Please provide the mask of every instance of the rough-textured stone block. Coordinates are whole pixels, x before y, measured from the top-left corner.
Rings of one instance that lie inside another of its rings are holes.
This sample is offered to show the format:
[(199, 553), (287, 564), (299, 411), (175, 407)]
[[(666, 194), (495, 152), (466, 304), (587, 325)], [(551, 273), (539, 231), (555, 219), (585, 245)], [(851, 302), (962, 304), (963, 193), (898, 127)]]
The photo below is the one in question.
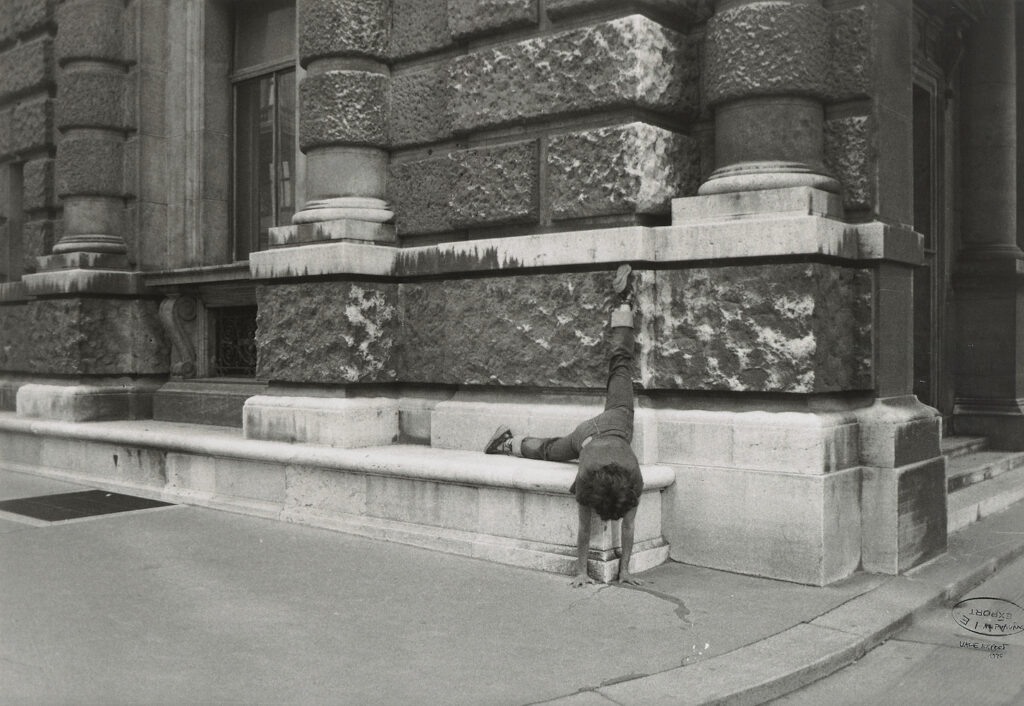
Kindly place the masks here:
[(442, 232), (453, 229), (449, 207), (455, 166), (452, 160), (443, 157), (392, 164), (389, 168), (388, 195), (396, 216), (396, 230), (400, 235)]
[(448, 0), (448, 19), (451, 32), (454, 37), (459, 38), (536, 25), (538, 19), (537, 12), (537, 0)]
[(389, 172), (389, 196), (396, 214), (396, 226), (399, 234), (417, 234), (448, 231), (455, 228), (517, 222), (532, 222), (537, 220), (539, 212), (537, 141), (529, 141), (500, 146), (458, 151), (440, 157), (391, 165)]
[(77, 72), (64, 71), (58, 81), (58, 95), (56, 105), (56, 123), (59, 128), (78, 127), (112, 128), (119, 129), (125, 126), (125, 76), (120, 74)]
[(466, 150), (453, 155), (457, 165), (453, 177), (453, 192), (449, 207), (453, 223), (457, 226), (469, 226), (485, 224), (536, 222), (539, 214), (538, 173), (538, 148), (535, 140), (500, 147)]
[(72, 60), (102, 60), (114, 62), (124, 62), (123, 27), (124, 4), (116, 0), (79, 0), (78, 2), (61, 4), (57, 11), (58, 29), (56, 43), (56, 55), (61, 62)]
[(385, 146), (387, 142), (388, 80), (385, 75), (356, 71), (330, 71), (306, 77), (300, 85), (300, 145), (303, 150), (318, 146), (343, 145)]
[(385, 59), (389, 47), (390, 3), (386, 0), (307, 0), (299, 4), (300, 57), (303, 65), (317, 58), (337, 56), (364, 56)]
[(547, 0), (546, 5), (547, 15), (556, 19), (587, 11), (613, 8), (626, 12), (634, 12), (638, 9), (654, 10), (688, 23), (701, 22), (713, 15), (713, 3), (709, 0)]
[(259, 378), (268, 380), (323, 383), (381, 382), (396, 379), (394, 352), (399, 317), (396, 284), (365, 284), (350, 282), (329, 282), (257, 286), (258, 320), (257, 341)]
[(810, 94), (823, 97), (827, 94), (828, 43), (830, 13), (822, 7), (809, 4), (768, 2), (749, 4), (721, 11), (708, 21), (703, 75), (706, 99), (709, 105), (733, 98), (772, 94)]
[(688, 115), (696, 106), (696, 64), (693, 47), (685, 37), (642, 16), (636, 15), (456, 57), (449, 66), (453, 128), (460, 132), (560, 114), (624, 107), (638, 107), (671, 114), (675, 117)]
[(10, 129), (10, 151), (14, 152), (35, 150), (51, 146), (56, 142), (54, 128), (54, 101), (49, 98), (41, 98), (22, 102), (14, 107)]
[(96, 298), (82, 298), (33, 300), (18, 312), (15, 307), (0, 307), (0, 368), (41, 374), (96, 375), (162, 374), (168, 372), (169, 348), (157, 316), (157, 303), (150, 301)]
[(604, 334), (611, 291), (611, 273), (568, 273), (552, 275), (520, 276), (437, 282), (405, 283), (400, 286), (404, 324), (401, 355), (401, 376), (403, 380), (457, 384), (525, 385), (604, 388), (606, 371)]
[(108, 140), (85, 138), (63, 139), (60, 143), (57, 153), (58, 194), (62, 196), (71, 195), (92, 195), (121, 196), (123, 188), (123, 141), (116, 137)]
[(57, 0), (9, 0), (3, 9), (10, 15), (10, 20), (15, 34), (22, 35), (37, 30), (54, 21)]
[(11, 145), (11, 139), (13, 116), (13, 109), (0, 110), (0, 157), (6, 156), (14, 151)]
[(27, 212), (37, 210), (54, 208), (56, 204), (54, 189), (54, 159), (39, 159), (26, 162), (23, 167), (23, 209)]
[(427, 68), (394, 76), (391, 82), (390, 137), (392, 146), (402, 146), (440, 141), (450, 136), (452, 130), (448, 105), (451, 97), (446, 66), (432, 66)]
[(37, 267), (36, 258), (50, 254), (54, 243), (59, 239), (58, 230), (59, 221), (45, 220), (26, 221), (22, 226), (23, 242), (23, 253), (24, 257), (23, 272), (28, 273), (36, 272)]
[(658, 271), (656, 278), (656, 299), (643, 315), (652, 322), (655, 334), (647, 362), (646, 384), (661, 388), (805, 393), (865, 389), (871, 386), (871, 276), (868, 271), (811, 263)]
[(0, 54), (0, 103), (14, 96), (30, 92), (43, 90), (52, 86), (54, 78), (53, 40), (48, 37), (44, 37), (19, 45)]
[(831, 14), (830, 29), (828, 76), (828, 99), (832, 101), (844, 100), (868, 94), (870, 86), (871, 53), (870, 48), (871, 35), (869, 29), (869, 9), (865, 6), (836, 10)]
[(452, 43), (447, 18), (447, 0), (392, 0), (392, 21), (390, 55), (395, 58), (403, 58), (439, 49)]
[(846, 209), (863, 209), (870, 208), (874, 202), (871, 176), (872, 160), (870, 132), (871, 126), (870, 118), (866, 116), (855, 116), (824, 121), (824, 152), (826, 168), (839, 180), (843, 187), (843, 204)]
[(548, 145), (547, 162), (552, 215), (556, 219), (575, 218), (618, 213), (668, 213), (672, 198), (695, 194), (699, 179), (699, 155), (693, 138), (643, 123), (633, 123), (625, 126), (608, 127), (550, 137)]

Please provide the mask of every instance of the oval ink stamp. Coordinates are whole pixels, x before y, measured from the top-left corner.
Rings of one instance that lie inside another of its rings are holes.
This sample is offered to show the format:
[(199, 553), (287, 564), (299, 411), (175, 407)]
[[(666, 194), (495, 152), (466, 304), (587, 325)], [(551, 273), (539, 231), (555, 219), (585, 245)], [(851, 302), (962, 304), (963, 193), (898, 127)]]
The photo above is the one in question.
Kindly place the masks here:
[(973, 633), (988, 636), (999, 637), (1024, 632), (1024, 609), (1009, 600), (992, 597), (974, 597), (959, 601), (951, 609), (953, 619), (962, 628)]

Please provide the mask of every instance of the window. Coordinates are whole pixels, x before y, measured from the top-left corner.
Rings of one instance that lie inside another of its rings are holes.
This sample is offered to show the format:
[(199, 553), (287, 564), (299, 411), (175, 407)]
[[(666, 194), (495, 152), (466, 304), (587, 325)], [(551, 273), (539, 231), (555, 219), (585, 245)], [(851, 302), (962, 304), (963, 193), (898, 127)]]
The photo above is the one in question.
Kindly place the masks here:
[(294, 2), (273, 1), (239, 7), (234, 19), (234, 43), (232, 76), (234, 115), (234, 250), (236, 260), (248, 260), (249, 253), (268, 247), (268, 228), (290, 224), (295, 209), (296, 133), (295, 11)]
[(257, 357), (255, 339), (257, 324), (257, 308), (253, 306), (228, 306), (208, 309), (212, 331), (212, 375), (219, 377), (255, 377)]

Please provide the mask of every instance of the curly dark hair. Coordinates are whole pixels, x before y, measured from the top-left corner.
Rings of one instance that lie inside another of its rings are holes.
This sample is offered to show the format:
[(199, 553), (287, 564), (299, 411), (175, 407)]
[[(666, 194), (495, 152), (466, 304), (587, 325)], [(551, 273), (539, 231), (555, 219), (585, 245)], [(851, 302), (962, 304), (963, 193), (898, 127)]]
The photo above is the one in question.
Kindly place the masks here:
[(621, 519), (626, 512), (638, 505), (639, 496), (630, 479), (629, 471), (616, 464), (608, 464), (598, 468), (577, 481), (576, 498), (579, 504), (593, 508), (604, 521)]

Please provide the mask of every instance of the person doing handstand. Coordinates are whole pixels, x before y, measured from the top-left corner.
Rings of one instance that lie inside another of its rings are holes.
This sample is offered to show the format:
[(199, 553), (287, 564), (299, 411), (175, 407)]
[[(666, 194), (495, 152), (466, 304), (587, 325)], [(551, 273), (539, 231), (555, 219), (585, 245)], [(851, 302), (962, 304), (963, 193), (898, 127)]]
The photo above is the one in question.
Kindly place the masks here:
[(634, 406), (632, 380), (634, 343), (633, 294), (630, 265), (621, 265), (616, 272), (614, 288), (621, 302), (611, 313), (610, 356), (605, 411), (581, 424), (567, 436), (544, 438), (515, 436), (507, 426), (499, 426), (485, 447), (485, 453), (511, 455), (540, 460), (563, 461), (579, 459), (577, 475), (570, 489), (577, 501), (579, 524), (578, 528), (576, 573), (572, 581), (574, 588), (596, 581), (588, 575), (587, 566), (592, 510), (605, 521), (621, 519), (621, 552), (618, 575), (618, 583), (637, 585), (643, 583), (630, 574), (629, 567), (633, 545), (635, 514), (643, 488), (643, 480), (638, 462), (630, 446), (633, 433)]

